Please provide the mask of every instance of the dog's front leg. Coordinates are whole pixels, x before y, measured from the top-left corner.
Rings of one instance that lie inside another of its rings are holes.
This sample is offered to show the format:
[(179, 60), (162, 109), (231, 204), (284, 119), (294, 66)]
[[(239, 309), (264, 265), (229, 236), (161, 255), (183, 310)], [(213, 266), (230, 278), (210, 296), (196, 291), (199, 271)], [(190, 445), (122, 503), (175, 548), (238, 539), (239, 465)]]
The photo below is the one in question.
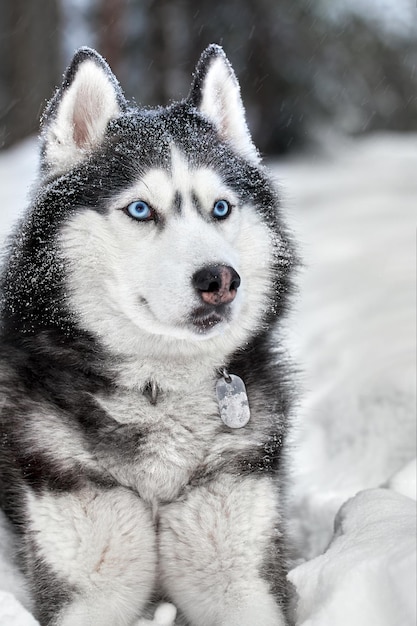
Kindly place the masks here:
[(42, 626), (130, 626), (141, 613), (151, 594), (155, 583), (156, 557), (155, 535), (151, 514), (140, 499), (126, 488), (100, 489), (92, 486), (72, 493), (60, 494), (48, 492), (28, 494), (28, 512), (29, 523), (25, 541), (25, 554), (26, 568), (33, 587), (36, 615)]
[(192, 626), (283, 626), (285, 622), (283, 609), (286, 599), (285, 565), (279, 558), (279, 520), (276, 484), (268, 477), (240, 477), (229, 475), (222, 475), (208, 485), (195, 488), (183, 500), (164, 506), (160, 512), (159, 538), (160, 542), (160, 563), (162, 583), (174, 603), (183, 613)]

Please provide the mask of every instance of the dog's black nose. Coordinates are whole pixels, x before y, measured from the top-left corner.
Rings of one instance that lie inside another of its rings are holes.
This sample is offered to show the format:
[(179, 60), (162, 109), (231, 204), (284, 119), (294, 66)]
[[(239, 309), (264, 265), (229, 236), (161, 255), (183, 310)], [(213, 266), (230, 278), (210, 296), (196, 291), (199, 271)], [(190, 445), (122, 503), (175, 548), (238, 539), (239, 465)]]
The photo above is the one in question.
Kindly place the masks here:
[(233, 301), (241, 282), (239, 274), (231, 266), (207, 266), (196, 272), (193, 277), (192, 281), (195, 288), (199, 293), (202, 299), (205, 303), (214, 305), (227, 304)]

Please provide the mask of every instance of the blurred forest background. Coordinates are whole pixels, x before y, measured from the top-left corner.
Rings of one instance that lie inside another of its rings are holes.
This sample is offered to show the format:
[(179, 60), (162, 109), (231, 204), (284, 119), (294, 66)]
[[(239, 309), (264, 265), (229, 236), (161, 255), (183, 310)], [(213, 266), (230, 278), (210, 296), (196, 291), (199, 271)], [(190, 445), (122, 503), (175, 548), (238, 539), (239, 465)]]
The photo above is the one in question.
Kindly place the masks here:
[(163, 104), (187, 95), (192, 71), (202, 49), (211, 42), (222, 44), (239, 77), (251, 129), (256, 143), (263, 153), (280, 154), (313, 143), (327, 131), (357, 134), (383, 129), (399, 131), (417, 130), (417, 9), (415, 0), (190, 0), (0, 0), (0, 148), (5, 148), (38, 130), (38, 121), (46, 101), (60, 82), (62, 73), (76, 48), (81, 45), (95, 46), (107, 59), (129, 97), (144, 105)]

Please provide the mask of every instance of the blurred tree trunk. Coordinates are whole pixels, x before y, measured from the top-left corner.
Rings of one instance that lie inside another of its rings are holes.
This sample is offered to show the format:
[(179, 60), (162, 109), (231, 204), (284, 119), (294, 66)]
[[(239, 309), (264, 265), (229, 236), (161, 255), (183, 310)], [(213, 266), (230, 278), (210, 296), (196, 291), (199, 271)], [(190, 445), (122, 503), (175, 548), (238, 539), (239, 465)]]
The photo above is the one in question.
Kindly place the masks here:
[(153, 100), (155, 104), (166, 103), (171, 96), (169, 74), (173, 64), (172, 59), (171, 33), (175, 26), (172, 22), (171, 15), (172, 3), (168, 0), (152, 0), (149, 11), (148, 18), (148, 26), (149, 30), (148, 34), (150, 46), (149, 56), (152, 61), (152, 71), (154, 79)]
[(177, 99), (187, 94), (189, 87), (189, 79), (188, 66), (190, 62), (189, 55), (192, 37), (188, 36), (192, 27), (192, 14), (197, 10), (195, 6), (191, 12), (188, 0), (178, 0), (174, 2), (170, 0), (150, 0), (146, 18), (146, 36), (147, 48), (141, 52), (151, 61), (147, 68), (152, 84), (152, 89), (150, 93), (150, 102), (155, 105), (165, 104), (173, 98)]
[(60, 75), (60, 24), (58, 0), (44, 0), (40, 3), (35, 1), (21, 0), (0, 0), (0, 147), (6, 147), (37, 131), (39, 123), (39, 118), (47, 99), (51, 97)]
[(113, 71), (123, 83), (123, 76), (122, 63), (124, 54), (125, 30), (124, 26), (125, 22), (126, 0), (100, 0), (98, 7), (98, 50), (106, 59)]

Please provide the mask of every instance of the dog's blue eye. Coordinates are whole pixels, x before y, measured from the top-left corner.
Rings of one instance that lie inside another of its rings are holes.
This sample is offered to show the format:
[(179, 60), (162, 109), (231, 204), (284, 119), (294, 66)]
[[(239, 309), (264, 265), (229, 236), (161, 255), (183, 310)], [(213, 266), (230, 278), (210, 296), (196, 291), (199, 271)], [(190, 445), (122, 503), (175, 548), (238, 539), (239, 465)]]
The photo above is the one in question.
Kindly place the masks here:
[(145, 221), (149, 220), (153, 218), (153, 211), (146, 202), (142, 201), (135, 201), (128, 205), (126, 209), (127, 213), (133, 218), (140, 221)]
[(212, 212), (213, 217), (217, 219), (225, 219), (230, 213), (232, 208), (228, 201), (222, 199), (215, 202)]

